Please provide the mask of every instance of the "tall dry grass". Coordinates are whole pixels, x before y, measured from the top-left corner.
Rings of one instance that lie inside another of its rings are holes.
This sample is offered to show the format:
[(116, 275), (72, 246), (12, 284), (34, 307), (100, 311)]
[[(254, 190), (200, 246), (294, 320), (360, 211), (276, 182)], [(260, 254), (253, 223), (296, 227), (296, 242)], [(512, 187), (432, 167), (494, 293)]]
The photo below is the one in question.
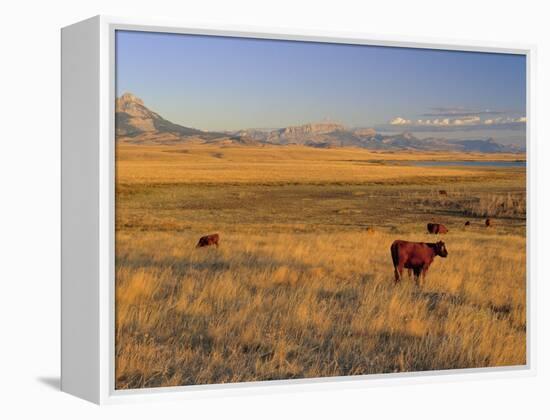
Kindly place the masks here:
[[(278, 234), (259, 232), (255, 235), (236, 233), (222, 236), (220, 248), (194, 249), (197, 234), (156, 232), (122, 233), (117, 234), (116, 306), (116, 388), (128, 388), (229, 382), (493, 366), (525, 364), (525, 241), (522, 237), (464, 232), (445, 237), (449, 254), (447, 259), (435, 259), (423, 288), (417, 288), (412, 280), (394, 285), (389, 247), (395, 236), (382, 232)], [(428, 240), (434, 238), (410, 233), (407, 239)]]
[(506, 194), (486, 194), (472, 201), (465, 206), (464, 213), (468, 215), (486, 217), (525, 217), (527, 209), (526, 195), (525, 193), (517, 194), (508, 193)]
[[(430, 194), (420, 193), (416, 193), (411, 197), (411, 205), (428, 207), (433, 209), (448, 210), (453, 210), (465, 216), (482, 217), (509, 218), (521, 220), (525, 220), (527, 212), (527, 201), (525, 189), (518, 191), (511, 192), (501, 191), (497, 192), (493, 191), (473, 191), (463, 188), (446, 190), (446, 194), (442, 195), (437, 190), (433, 190)], [(401, 195), (412, 195), (409, 193), (405, 192)]]
[[(428, 168), (400, 165), (395, 161), (431, 159), (487, 159), (487, 155), (451, 155), (443, 153), (381, 153), (355, 149), (318, 150), (304, 147), (224, 147), (204, 145), (166, 146), (117, 145), (116, 272), (116, 388), (130, 388), (478, 367), (518, 365), (526, 362), (525, 171), (517, 168)], [(436, 258), (421, 289), (411, 279), (395, 286), (389, 248), (394, 239), (433, 241), (437, 239), (421, 233), (430, 221), (443, 222), (451, 231), (444, 237), (450, 256), (446, 259)], [(220, 232), (220, 248), (194, 249), (199, 235)], [(497, 217), (495, 228), (485, 229), (482, 217)], [(519, 156), (491, 155), (490, 159), (515, 159)], [(469, 228), (464, 226), (466, 218), (473, 220)], [(449, 193), (445, 196), (438, 193), (441, 188)]]

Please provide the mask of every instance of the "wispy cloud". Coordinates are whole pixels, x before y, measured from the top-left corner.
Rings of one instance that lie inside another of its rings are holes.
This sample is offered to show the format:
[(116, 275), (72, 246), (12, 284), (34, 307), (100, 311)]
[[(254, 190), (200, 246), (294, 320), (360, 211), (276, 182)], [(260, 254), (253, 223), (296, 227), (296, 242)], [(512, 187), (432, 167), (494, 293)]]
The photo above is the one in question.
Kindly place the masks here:
[(469, 115), (464, 117), (456, 118), (446, 118), (424, 119), (420, 119), (416, 120), (411, 124), (422, 126), (456, 126), (473, 125), (481, 123), (481, 118), (478, 116)]
[(446, 117), (455, 118), (471, 116), (500, 115), (506, 112), (502, 111), (488, 109), (481, 110), (462, 107), (435, 107), (431, 108), (431, 112), (424, 113), (422, 116), (427, 117), (443, 118)]
[(389, 121), (389, 126), (398, 126), (409, 129), (436, 129), (459, 130), (475, 128), (485, 129), (488, 128), (507, 128), (511, 129), (524, 127), (527, 120), (525, 116), (518, 117), (504, 116), (504, 111), (487, 110), (475, 110), (458, 107), (440, 107), (438, 108), (432, 108), (432, 112), (420, 115), (425, 116), (430, 118), (413, 119), (400, 116), (395, 117)]
[(516, 123), (525, 123), (527, 122), (527, 118), (525, 116), (523, 117), (514, 118), (510, 117), (496, 117), (498, 118), (488, 119), (484, 120), (484, 124), (487, 125), (505, 124)]
[(389, 121), (390, 125), (408, 125), (412, 124), (412, 121), (408, 119), (405, 119), (401, 117), (395, 117), (390, 122)]

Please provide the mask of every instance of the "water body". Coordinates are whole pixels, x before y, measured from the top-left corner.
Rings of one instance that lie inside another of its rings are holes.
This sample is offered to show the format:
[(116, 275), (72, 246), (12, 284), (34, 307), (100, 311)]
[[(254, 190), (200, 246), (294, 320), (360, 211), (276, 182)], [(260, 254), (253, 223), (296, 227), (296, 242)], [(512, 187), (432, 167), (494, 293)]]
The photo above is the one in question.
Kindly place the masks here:
[(434, 167), (447, 166), (459, 166), (482, 167), (526, 167), (526, 161), (411, 161), (410, 164), (414, 166)]

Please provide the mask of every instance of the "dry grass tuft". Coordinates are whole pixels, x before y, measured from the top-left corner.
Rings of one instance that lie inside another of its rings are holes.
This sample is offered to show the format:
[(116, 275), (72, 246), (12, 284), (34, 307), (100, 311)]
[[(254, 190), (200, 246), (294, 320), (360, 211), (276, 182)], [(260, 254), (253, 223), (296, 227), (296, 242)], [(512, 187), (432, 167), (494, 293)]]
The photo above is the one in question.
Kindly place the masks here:
[(525, 217), (526, 213), (526, 194), (509, 194), (488, 194), (480, 197), (466, 206), (464, 213), (468, 215), (483, 217)]

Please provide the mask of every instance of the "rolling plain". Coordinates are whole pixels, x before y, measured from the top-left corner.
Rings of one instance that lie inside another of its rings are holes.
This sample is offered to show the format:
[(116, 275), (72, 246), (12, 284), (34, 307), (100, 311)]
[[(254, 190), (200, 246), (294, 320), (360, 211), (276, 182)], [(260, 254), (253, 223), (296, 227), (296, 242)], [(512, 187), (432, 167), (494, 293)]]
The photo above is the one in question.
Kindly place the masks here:
[[(116, 389), (452, 369), (526, 364), (526, 175), (524, 167), (422, 167), (411, 163), (420, 161), (523, 160), (525, 155), (442, 152), (371, 151), (353, 148), (320, 149), (303, 146), (251, 146), (188, 143), (184, 145), (116, 145)], [(412, 278), (395, 285), (389, 245), (396, 239), (431, 242), (444, 239), (450, 256), (434, 260), (423, 287), (416, 287)], [(200, 236), (219, 232), (220, 247), (194, 248)], [(450, 231), (445, 235), (427, 235), (427, 222), (444, 223)], [(488, 216), (495, 222), (489, 229), (483, 223)]]

